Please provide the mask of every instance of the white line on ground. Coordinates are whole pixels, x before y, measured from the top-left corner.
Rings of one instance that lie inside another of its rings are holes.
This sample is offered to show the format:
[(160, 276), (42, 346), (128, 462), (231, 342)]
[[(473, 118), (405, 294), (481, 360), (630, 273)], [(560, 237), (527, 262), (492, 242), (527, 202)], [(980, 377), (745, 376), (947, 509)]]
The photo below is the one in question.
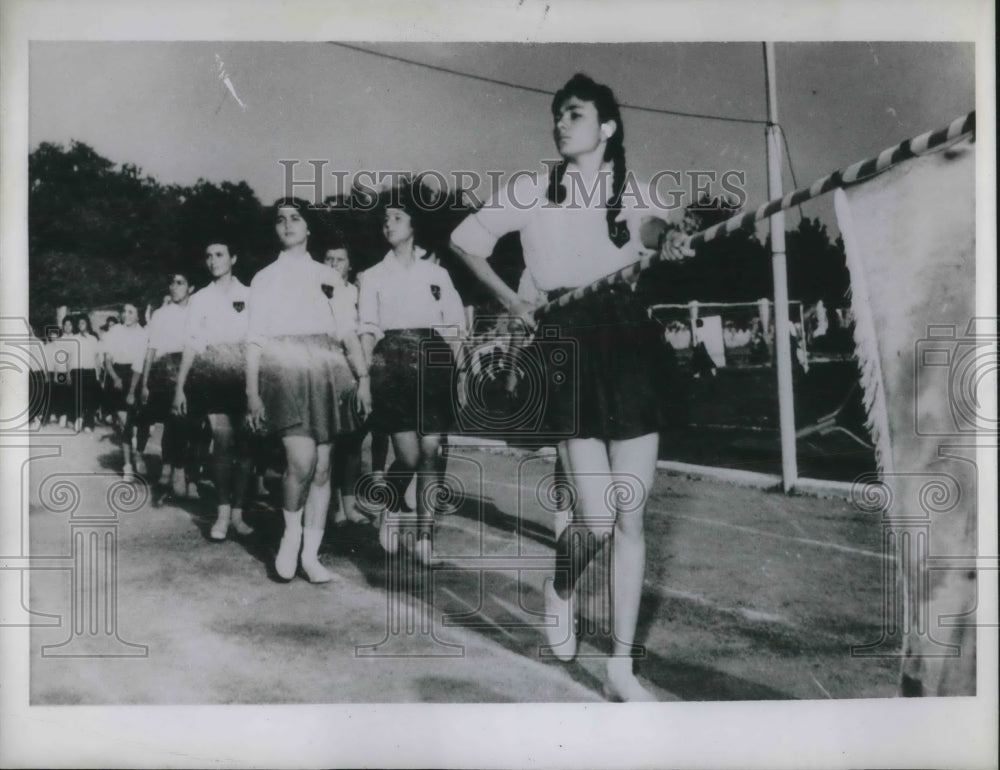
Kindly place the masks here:
[[(705, 525), (730, 528), (771, 538), (791, 541), (822, 548), (826, 548), (855, 555), (879, 559), (890, 558), (885, 554), (876, 552), (816, 539), (784, 535), (746, 526), (718, 520), (672, 513), (652, 506), (647, 506), (647, 511), (655, 514), (682, 519)], [(521, 486), (516, 483), (486, 479), (485, 484), (501, 487), (520, 490)]]
[(814, 539), (783, 535), (745, 526), (702, 517), (689, 516), (678, 514), (673, 514), (663, 511), (655, 511), (664, 515), (697, 523), (734, 529), (771, 538), (785, 540), (835, 550), (842, 552), (871, 558), (882, 559), (890, 558), (885, 554)]
[(781, 615), (745, 608), (724, 606), (696, 593), (682, 590), (653, 586), (655, 590), (665, 596), (683, 599), (719, 612), (741, 616), (752, 621), (776, 623), (792, 627), (798, 627), (794, 623)]

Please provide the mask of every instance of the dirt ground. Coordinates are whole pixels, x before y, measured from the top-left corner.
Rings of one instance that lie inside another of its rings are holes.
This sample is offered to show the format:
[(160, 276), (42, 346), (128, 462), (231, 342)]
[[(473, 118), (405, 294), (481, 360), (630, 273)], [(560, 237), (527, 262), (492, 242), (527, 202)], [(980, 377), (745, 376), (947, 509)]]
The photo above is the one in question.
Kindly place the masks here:
[[(373, 526), (328, 531), (320, 558), (336, 577), (327, 585), (275, 582), (269, 570), (282, 528), (280, 512), (259, 501), (245, 515), (255, 534), (216, 545), (207, 538), (215, 513), (207, 485), (202, 500), (152, 508), (139, 484), (135, 501), (118, 498), (120, 457), (107, 429), (80, 436), (48, 427), (38, 437), (30, 471), (29, 537), (32, 557), (48, 556), (46, 569), (32, 570), (29, 607), (47, 624), (32, 630), (30, 680), (31, 704), (233, 704), (395, 702), (600, 702), (603, 665), (610, 646), (600, 565), (586, 575), (584, 631), (578, 659), (569, 665), (543, 658), (543, 580), (552, 570), (551, 517), (534, 492), (554, 466), (537, 455), (454, 449), (449, 464), (454, 510), (438, 520), (433, 568), (415, 572), (406, 557), (390, 560), (379, 547)], [(881, 521), (841, 500), (796, 497), (660, 472), (647, 507), (647, 569), (638, 640), (646, 649), (635, 671), (661, 700), (695, 701), (893, 697), (898, 665), (892, 658), (852, 656), (850, 649), (882, 638), (883, 572)], [(88, 599), (90, 585), (113, 586), (101, 601)], [(110, 519), (109, 494), (117, 507), (137, 508)], [(116, 548), (106, 560), (96, 555), (98, 546)]]

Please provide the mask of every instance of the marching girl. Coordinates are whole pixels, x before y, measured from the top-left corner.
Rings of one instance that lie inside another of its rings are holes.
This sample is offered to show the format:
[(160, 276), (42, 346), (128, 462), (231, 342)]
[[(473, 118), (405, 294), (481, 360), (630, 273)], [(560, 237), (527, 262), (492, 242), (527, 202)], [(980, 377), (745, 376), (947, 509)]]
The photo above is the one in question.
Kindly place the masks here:
[[(549, 360), (547, 432), (567, 436), (563, 453), (576, 495), (575, 525), (557, 533), (555, 577), (545, 585), (546, 612), (557, 617), (559, 626), (546, 628), (551, 652), (561, 660), (571, 660), (577, 652), (573, 596), (576, 583), (595, 551), (591, 544), (612, 536), (612, 601), (614, 645), (606, 670), (605, 696), (626, 701), (654, 699), (633, 674), (632, 659), (645, 562), (643, 515), (647, 494), (654, 480), (659, 435), (670, 395), (659, 392), (663, 353), (658, 331), (628, 286), (613, 286), (550, 313), (543, 321), (558, 327), (561, 337), (575, 341), (576, 366), (558, 367)], [(485, 262), (500, 236), (519, 230), (526, 267), (535, 286), (550, 299), (567, 290), (584, 286), (639, 259), (643, 254), (639, 226), (645, 215), (633, 194), (625, 201), (626, 173), (622, 118), (611, 89), (577, 74), (553, 98), (554, 141), (563, 160), (546, 175), (520, 176), (498, 197), (462, 222), (451, 237), (454, 251), (510, 311), (532, 327), (534, 304), (521, 300)], [(678, 231), (662, 242), (671, 259), (690, 255)], [(597, 537), (579, 537), (582, 526)]]
[(91, 433), (95, 424), (95, 417), (100, 396), (97, 374), (101, 356), (99, 339), (92, 331), (89, 317), (85, 314), (79, 314), (75, 321), (75, 338), (79, 346), (79, 368), (74, 371), (74, 377), (78, 377), (80, 384), (79, 394), (82, 414), (77, 415), (74, 428), (78, 433), (82, 428)]
[[(176, 272), (171, 277), (167, 301), (153, 314), (148, 327), (149, 337), (141, 381), (141, 402), (145, 406), (142, 416), (147, 425), (162, 422), (162, 469), (153, 505), (163, 504), (171, 490), (175, 497), (198, 497), (194, 476), (195, 465), (192, 451), (196, 437), (196, 423), (186, 415), (176, 415), (171, 412), (184, 347), (191, 286), (188, 278), (184, 273)], [(185, 474), (185, 465), (192, 473)]]
[(190, 297), (187, 316), (184, 348), (173, 399), (172, 412), (177, 417), (196, 419), (207, 416), (212, 432), (212, 462), (217, 518), (210, 531), (211, 540), (225, 541), (231, 526), (242, 537), (254, 532), (242, 519), (244, 500), (252, 463), (248, 430), (246, 423), (245, 348), (249, 312), (248, 307), (249, 289), (231, 273), (238, 258), (228, 241), (211, 242), (205, 249), (205, 262), (213, 281)]
[[(337, 511), (334, 518), (334, 525), (340, 527), (349, 524), (366, 524), (370, 521), (357, 508), (357, 485), (361, 477), (362, 453), (362, 446), (366, 431), (364, 427), (359, 427), (356, 431), (342, 436), (335, 444), (333, 451), (332, 467), (333, 481), (339, 491), (340, 499)], [(350, 280), (351, 266), (350, 256), (346, 244), (337, 239), (332, 239), (327, 245), (323, 260), (325, 264), (335, 270), (341, 277), (344, 283), (345, 302), (351, 305), (357, 313), (358, 287)], [(382, 433), (387, 452), (388, 438)], [(373, 448), (373, 464), (377, 450)], [(383, 455), (382, 464), (383, 469), (385, 460)], [(376, 440), (373, 435), (373, 446)]]
[(293, 198), (279, 199), (272, 208), (276, 233), (283, 249), (275, 261), (257, 273), (250, 286), (246, 368), (247, 415), (251, 428), (280, 436), (288, 460), (283, 479), (283, 508), (285, 527), (274, 565), (279, 578), (290, 581), (295, 575), (301, 551), (301, 567), (311, 583), (325, 583), (333, 578), (317, 558), (331, 496), (330, 475), (331, 445), (338, 435), (356, 430), (355, 403), (363, 418), (371, 406), (368, 371), (355, 328), (356, 320), (339, 273), (312, 259), (307, 247), (313, 221), (308, 202)]
[[(133, 481), (133, 439), (136, 433), (136, 393), (141, 374), (148, 341), (146, 330), (139, 323), (138, 305), (126, 302), (121, 309), (121, 322), (110, 328), (103, 341), (105, 370), (108, 378), (108, 404), (115, 415), (123, 456), (123, 481)], [(135, 455), (137, 460), (142, 460), (138, 451)]]
[(53, 408), (53, 417), (58, 416), (59, 428), (65, 427), (69, 421), (71, 429), (75, 424), (78, 405), (75, 396), (73, 374), (79, 371), (79, 348), (75, 341), (74, 323), (72, 316), (66, 316), (62, 320), (55, 337), (50, 337), (52, 364), (49, 369), (52, 378)]
[[(390, 198), (384, 209), (382, 231), (391, 248), (384, 258), (361, 276), (359, 314), (362, 343), (372, 365), (373, 414), (370, 428), (390, 434), (396, 460), (388, 475), (395, 501), (402, 501), (411, 478), (416, 471), (416, 557), (427, 563), (431, 559), (433, 515), (426, 490), (437, 474), (442, 434), (450, 429), (454, 414), (452, 387), (453, 368), (441, 362), (458, 359), (465, 323), (465, 309), (447, 271), (426, 258), (424, 250), (414, 243), (414, 218), (420, 212), (409, 185), (404, 185), (389, 193)], [(391, 539), (387, 512), (383, 512), (380, 527), (380, 542), (387, 551), (395, 551), (398, 544)]]

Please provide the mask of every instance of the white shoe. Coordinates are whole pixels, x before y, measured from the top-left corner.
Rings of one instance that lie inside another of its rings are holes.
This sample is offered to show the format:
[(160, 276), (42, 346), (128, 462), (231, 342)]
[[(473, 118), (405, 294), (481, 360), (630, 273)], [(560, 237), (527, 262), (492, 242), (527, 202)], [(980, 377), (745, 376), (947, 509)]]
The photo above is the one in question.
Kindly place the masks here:
[(140, 454), (135, 457), (135, 471), (140, 475), (146, 475), (147, 469), (144, 459)]
[(333, 575), (319, 562), (318, 551), (325, 529), (313, 528), (304, 528), (303, 533), (303, 544), (301, 558), (302, 568), (310, 582), (316, 584), (328, 583), (333, 579)]
[(210, 536), (213, 541), (220, 542), (226, 540), (230, 522), (229, 516), (217, 519), (210, 532)]
[(554, 590), (554, 578), (547, 578), (544, 590), (546, 615), (554, 615), (556, 621), (555, 625), (545, 625), (545, 633), (549, 643), (548, 647), (543, 647), (542, 651), (545, 656), (551, 655), (564, 662), (572, 661), (576, 657), (578, 643), (575, 625), (575, 609), (572, 596), (568, 599), (561, 598)]
[(122, 477), (122, 481), (128, 483), (134, 482), (135, 478), (133, 472), (133, 466), (130, 464), (125, 464), (123, 467)]
[(62, 428), (66, 428), (67, 420), (66, 416), (61, 416), (59, 419), (58, 423), (58, 427)]
[(419, 537), (414, 544), (414, 555), (417, 561), (423, 565), (428, 565), (432, 563), (433, 543), (431, 537)]
[(410, 511), (417, 511), (416, 486), (416, 476), (414, 475), (404, 494), (404, 503)]
[(238, 518), (234, 516), (231, 520), (231, 525), (240, 536), (248, 536), (254, 533), (254, 529), (249, 525), (240, 517)]
[(390, 528), (389, 522), (390, 514), (388, 510), (383, 509), (379, 521), (379, 542), (382, 548), (388, 553), (393, 554), (397, 552), (399, 535), (398, 528)]
[(632, 658), (616, 658), (609, 659), (607, 667), (607, 677), (603, 688), (605, 697), (609, 700), (623, 702), (657, 702), (657, 698), (638, 681), (632, 670)]
[(302, 535), (303, 531), (301, 525), (295, 526), (290, 526), (286, 524), (286, 526), (275, 561), (275, 570), (280, 577), (285, 580), (291, 580), (295, 575), (302, 543)]

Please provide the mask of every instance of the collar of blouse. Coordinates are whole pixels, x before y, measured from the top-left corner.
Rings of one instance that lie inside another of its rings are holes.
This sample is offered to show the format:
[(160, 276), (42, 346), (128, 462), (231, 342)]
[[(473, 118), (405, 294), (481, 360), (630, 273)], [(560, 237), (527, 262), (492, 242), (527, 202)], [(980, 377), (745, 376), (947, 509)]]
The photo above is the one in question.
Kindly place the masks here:
[(387, 264), (405, 270), (420, 262), (424, 261), (427, 254), (426, 250), (421, 247), (414, 245), (413, 250), (413, 261), (408, 265), (403, 262), (391, 249), (386, 253), (386, 260)]

